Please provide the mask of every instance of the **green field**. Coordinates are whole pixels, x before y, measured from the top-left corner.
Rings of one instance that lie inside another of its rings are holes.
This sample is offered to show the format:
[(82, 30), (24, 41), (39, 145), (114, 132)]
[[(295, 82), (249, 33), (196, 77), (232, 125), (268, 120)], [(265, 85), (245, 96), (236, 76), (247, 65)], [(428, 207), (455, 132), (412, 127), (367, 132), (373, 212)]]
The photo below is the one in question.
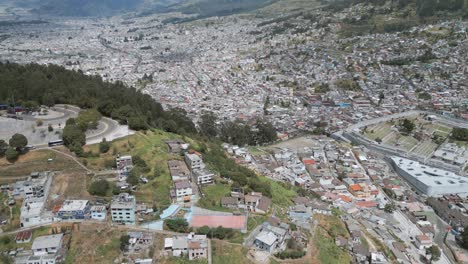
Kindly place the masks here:
[(412, 152), (423, 156), (428, 156), (434, 151), (437, 149), (438, 145), (431, 141), (425, 141), (421, 143), (415, 148), (414, 148)]
[(371, 127), (367, 127), (367, 128), (364, 133), (365, 136), (369, 138), (374, 140), (378, 138), (380, 139), (384, 139), (385, 136), (389, 134), (392, 130), (391, 129), (391, 125), (388, 123), (381, 123)]
[[(135, 195), (138, 201), (152, 203), (159, 208), (165, 208), (171, 204), (171, 200), (169, 194), (172, 182), (166, 162), (171, 159), (182, 159), (183, 157), (179, 155), (168, 154), (168, 148), (165, 141), (169, 139), (181, 138), (173, 134), (157, 130), (153, 131), (139, 132), (126, 138), (115, 140), (111, 143), (111, 149), (106, 153), (102, 154), (98, 157), (94, 157), (86, 158), (86, 162), (88, 167), (94, 170), (100, 170), (112, 165), (118, 154), (123, 155), (137, 155), (144, 159), (151, 171), (145, 174), (149, 181), (147, 184), (140, 184), (138, 189)], [(90, 145), (85, 147), (85, 151), (91, 151), (98, 154), (99, 148), (99, 144)], [(161, 174), (156, 177), (155, 172), (157, 166)]]
[(198, 202), (197, 204), (198, 206), (212, 210), (219, 211), (233, 211), (229, 209), (221, 207), (220, 202), (222, 197), (228, 196), (230, 193), (231, 189), (229, 185), (220, 183), (219, 184), (211, 185), (204, 187), (203, 187), (202, 191), (204, 195)]

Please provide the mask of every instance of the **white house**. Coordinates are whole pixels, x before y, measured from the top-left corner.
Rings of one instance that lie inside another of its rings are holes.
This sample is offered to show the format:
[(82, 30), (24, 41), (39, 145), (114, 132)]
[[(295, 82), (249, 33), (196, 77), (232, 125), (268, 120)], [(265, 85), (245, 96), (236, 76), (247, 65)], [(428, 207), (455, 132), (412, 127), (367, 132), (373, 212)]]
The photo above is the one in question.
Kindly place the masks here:
[(92, 206), (90, 210), (91, 215), (91, 219), (102, 221), (104, 221), (106, 218), (107, 211), (105, 206), (100, 205), (98, 206)]

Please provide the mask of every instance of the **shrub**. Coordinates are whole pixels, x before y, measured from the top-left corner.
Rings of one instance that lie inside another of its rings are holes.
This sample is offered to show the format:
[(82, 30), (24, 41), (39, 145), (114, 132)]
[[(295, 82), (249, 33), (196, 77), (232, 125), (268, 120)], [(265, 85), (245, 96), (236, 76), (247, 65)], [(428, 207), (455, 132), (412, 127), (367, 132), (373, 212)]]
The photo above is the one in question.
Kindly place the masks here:
[(110, 185), (108, 181), (104, 179), (102, 179), (92, 182), (89, 188), (89, 193), (93, 195), (104, 196), (106, 195), (110, 187)]

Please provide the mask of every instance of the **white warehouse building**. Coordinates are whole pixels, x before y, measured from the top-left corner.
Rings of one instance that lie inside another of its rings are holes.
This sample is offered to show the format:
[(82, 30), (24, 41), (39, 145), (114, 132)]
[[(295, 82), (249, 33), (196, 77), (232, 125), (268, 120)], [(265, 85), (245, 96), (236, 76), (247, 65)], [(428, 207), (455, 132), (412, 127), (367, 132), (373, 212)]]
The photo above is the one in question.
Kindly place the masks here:
[(460, 176), (452, 172), (428, 166), (412, 160), (394, 156), (392, 156), (391, 159), (395, 169), (399, 175), (400, 175), (413, 185), (419, 191), (429, 196), (438, 197), (448, 194), (457, 194), (464, 197), (468, 196), (468, 178)]

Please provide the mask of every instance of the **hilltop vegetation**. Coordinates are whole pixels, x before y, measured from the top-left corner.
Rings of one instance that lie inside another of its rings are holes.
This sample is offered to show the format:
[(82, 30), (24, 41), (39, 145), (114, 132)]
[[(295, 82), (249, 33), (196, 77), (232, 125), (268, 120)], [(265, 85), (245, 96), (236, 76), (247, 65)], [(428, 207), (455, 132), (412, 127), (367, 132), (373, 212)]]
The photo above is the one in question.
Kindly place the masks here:
[(60, 66), (52, 65), (47, 66), (35, 64), (22, 65), (11, 63), (0, 63), (0, 102), (12, 105), (14, 97), (16, 104), (33, 105), (40, 104), (50, 106), (57, 104), (69, 104), (76, 105), (84, 109), (95, 108), (103, 115), (116, 119), (123, 123), (128, 123), (131, 129), (139, 130), (154, 127), (180, 134), (187, 134), (196, 133), (195, 126), (182, 109), (175, 109), (164, 111), (161, 105), (148, 95), (143, 94), (132, 87), (128, 87), (121, 82), (113, 83), (105, 82), (98, 76), (86, 76), (80, 71), (70, 71)]

